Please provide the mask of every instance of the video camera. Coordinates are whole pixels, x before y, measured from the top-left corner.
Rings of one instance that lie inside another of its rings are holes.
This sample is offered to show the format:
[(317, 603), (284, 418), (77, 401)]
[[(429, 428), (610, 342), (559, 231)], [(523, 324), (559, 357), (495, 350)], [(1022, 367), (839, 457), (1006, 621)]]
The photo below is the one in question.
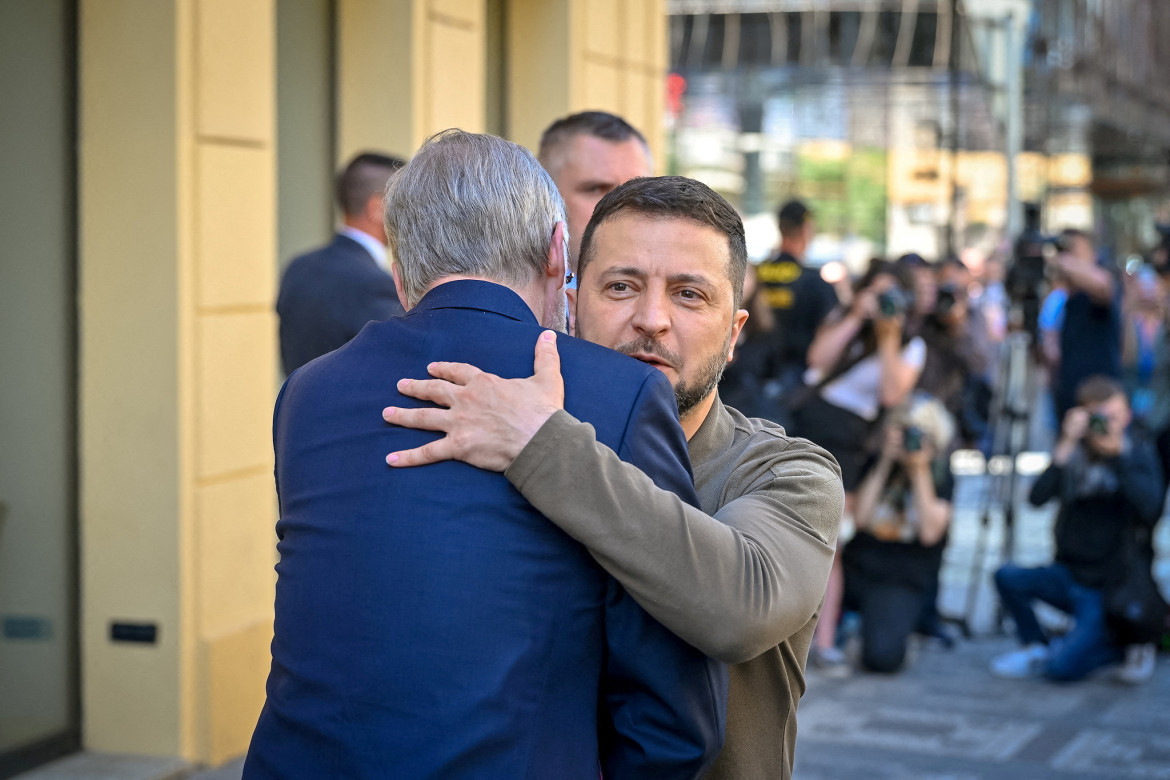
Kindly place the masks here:
[(1038, 318), (1042, 296), (1042, 289), (1046, 281), (1046, 258), (1052, 248), (1059, 252), (1068, 251), (1066, 240), (1061, 236), (1052, 237), (1044, 235), (1040, 230), (1040, 218), (1039, 207), (1035, 204), (1026, 204), (1025, 209), (1025, 228), (1016, 243), (1012, 264), (1008, 271), (1005, 283), (1006, 291), (1014, 304), (1021, 309), (1023, 327), (1033, 338), (1033, 343), (1038, 343)]

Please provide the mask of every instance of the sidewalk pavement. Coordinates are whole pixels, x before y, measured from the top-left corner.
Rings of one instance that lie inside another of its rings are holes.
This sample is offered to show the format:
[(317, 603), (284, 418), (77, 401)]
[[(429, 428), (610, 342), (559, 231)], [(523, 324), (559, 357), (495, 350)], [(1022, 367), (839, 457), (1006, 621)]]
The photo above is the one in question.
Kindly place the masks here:
[[(974, 567), (987, 478), (961, 477), (956, 495), (956, 512), (946, 557), (940, 606), (944, 615), (964, 616), (968, 605), (968, 585), (974, 577), (980, 584), (970, 623), (977, 637), (945, 650), (936, 642), (924, 644), (908, 668), (893, 676), (856, 673), (848, 679), (829, 679), (810, 669), (808, 689), (799, 708), (795, 780), (977, 780), (1034, 780), (1057, 777), (1102, 778), (1170, 778), (1170, 658), (1160, 654), (1154, 679), (1136, 688), (1113, 682), (1108, 669), (1080, 683), (1056, 684), (1041, 680), (1000, 680), (987, 671), (991, 658), (1018, 645), (998, 630), (995, 603), (987, 578), (1001, 560), (1002, 518), (993, 512), (985, 533), (989, 537), (980, 569)], [(1052, 506), (1035, 511), (1019, 501), (1013, 558), (1026, 566), (1051, 560)], [(1159, 560), (1156, 569), (1165, 594), (1170, 592), (1170, 522), (1163, 520), (1158, 533)], [(1057, 612), (1042, 614), (1049, 623), (1059, 623)], [(1019, 493), (1024, 496), (1031, 479), (1022, 479)]]

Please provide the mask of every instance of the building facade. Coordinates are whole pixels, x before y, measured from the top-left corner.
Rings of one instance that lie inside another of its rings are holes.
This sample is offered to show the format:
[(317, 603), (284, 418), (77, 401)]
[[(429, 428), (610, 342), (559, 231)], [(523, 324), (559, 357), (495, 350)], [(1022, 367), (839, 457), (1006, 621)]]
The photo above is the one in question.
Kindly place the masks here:
[[(1170, 191), (1165, 162), (1169, 148), (1170, 106), (1158, 76), (1167, 56), (1158, 45), (1170, 23), (1168, 8), (1151, 0), (670, 0), (672, 92), (668, 139), (675, 171), (704, 178), (739, 205), (750, 223), (767, 231), (777, 202), (796, 195), (812, 202), (824, 234), (818, 259), (853, 259), (855, 267), (875, 254), (898, 255), (909, 250), (934, 258), (976, 245), (988, 252), (1022, 230), (1023, 203), (1038, 204), (1050, 231), (1070, 226), (1099, 231), (1106, 245), (1123, 254), (1152, 244), (1156, 214)], [(756, 243), (766, 253), (775, 234)]]
[(660, 154), (666, 63), (666, 16), (663, 0), (17, 0), (0, 4), (0, 95), (7, 115), (0, 132), (5, 208), (0, 220), (0, 365), (6, 367), (0, 409), (0, 742), (0, 777), (73, 749), (165, 756), (213, 766), (243, 753), (264, 697), (272, 628), (275, 546), (270, 420), (279, 383), (274, 299), (283, 261), (328, 237), (332, 229), (331, 178), (336, 166), (360, 149), (380, 149), (407, 157), (427, 135), (447, 127), (493, 132), (534, 148), (542, 128), (558, 116), (588, 107), (616, 111), (641, 127)]

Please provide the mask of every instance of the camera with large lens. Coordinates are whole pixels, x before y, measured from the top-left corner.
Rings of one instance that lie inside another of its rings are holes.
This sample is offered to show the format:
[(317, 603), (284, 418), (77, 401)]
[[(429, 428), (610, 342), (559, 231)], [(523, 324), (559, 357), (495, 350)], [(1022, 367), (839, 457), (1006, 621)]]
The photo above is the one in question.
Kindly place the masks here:
[(923, 442), (923, 430), (915, 426), (909, 426), (904, 429), (903, 436), (903, 449), (907, 452), (916, 452), (921, 451)]
[(935, 313), (939, 315), (947, 315), (953, 310), (958, 300), (959, 290), (954, 284), (946, 284), (939, 287), (935, 305)]
[(880, 316), (885, 319), (895, 317), (906, 312), (908, 305), (908, 299), (905, 293), (901, 288), (894, 286), (879, 294), (878, 299), (878, 307)]
[(1105, 415), (1098, 413), (1094, 413), (1089, 416), (1088, 427), (1090, 433), (1097, 436), (1104, 436), (1109, 434), (1109, 420)]

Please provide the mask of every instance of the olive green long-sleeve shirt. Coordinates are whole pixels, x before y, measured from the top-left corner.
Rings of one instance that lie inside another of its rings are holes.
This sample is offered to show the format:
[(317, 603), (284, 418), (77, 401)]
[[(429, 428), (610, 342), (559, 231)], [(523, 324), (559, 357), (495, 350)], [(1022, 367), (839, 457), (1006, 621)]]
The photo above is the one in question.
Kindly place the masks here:
[(656, 486), (644, 474), (596, 441), (592, 428), (560, 410), (549, 419), (506, 472), (508, 479), (537, 509), (589, 549), (597, 561), (656, 619), (696, 648), (731, 665), (727, 728), (724, 749), (706, 777), (715, 780), (770, 780), (792, 777), (797, 704), (805, 689), (804, 668), (831, 565), (844, 500), (839, 468), (830, 454), (806, 440), (788, 437), (778, 425), (744, 416), (717, 400), (689, 445), (701, 511)]

